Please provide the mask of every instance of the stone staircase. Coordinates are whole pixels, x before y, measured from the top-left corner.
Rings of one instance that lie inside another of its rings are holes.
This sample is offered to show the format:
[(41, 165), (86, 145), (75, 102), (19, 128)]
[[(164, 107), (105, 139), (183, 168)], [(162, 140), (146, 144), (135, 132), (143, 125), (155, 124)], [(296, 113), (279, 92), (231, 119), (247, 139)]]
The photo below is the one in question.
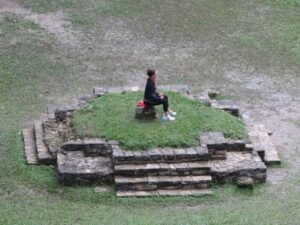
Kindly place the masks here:
[(112, 157), (114, 166), (114, 176), (117, 194), (118, 197), (128, 197), (133, 196), (140, 197), (144, 196), (163, 195), (173, 196), (176, 195), (203, 195), (212, 194), (211, 187), (212, 178), (210, 174), (210, 166), (208, 165), (209, 155), (207, 148), (198, 146), (196, 147), (184, 149), (156, 149), (137, 152), (121, 150), (117, 145), (113, 149), (113, 153)]
[(56, 160), (56, 156), (55, 154), (50, 152), (47, 146), (45, 145), (44, 140), (44, 132), (43, 128), (42, 121), (35, 121), (27, 126), (23, 131), (24, 150), (27, 163), (31, 165), (42, 164), (46, 165), (55, 164)]

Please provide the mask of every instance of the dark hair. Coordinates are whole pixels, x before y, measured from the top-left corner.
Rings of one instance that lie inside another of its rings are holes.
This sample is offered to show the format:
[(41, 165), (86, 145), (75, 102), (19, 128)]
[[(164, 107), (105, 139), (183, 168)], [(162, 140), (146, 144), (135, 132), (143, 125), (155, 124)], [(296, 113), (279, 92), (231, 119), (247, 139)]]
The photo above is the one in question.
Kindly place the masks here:
[(154, 75), (156, 72), (155, 70), (149, 69), (147, 71), (147, 75), (150, 77)]

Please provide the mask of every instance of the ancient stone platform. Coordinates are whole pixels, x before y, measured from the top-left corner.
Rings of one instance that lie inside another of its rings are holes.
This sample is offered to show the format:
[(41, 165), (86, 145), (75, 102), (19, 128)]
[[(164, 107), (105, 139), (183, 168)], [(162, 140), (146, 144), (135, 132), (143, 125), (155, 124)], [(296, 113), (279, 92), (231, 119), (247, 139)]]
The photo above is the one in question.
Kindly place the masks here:
[[(72, 130), (72, 115), (74, 111), (87, 104), (91, 100), (102, 96), (108, 93), (123, 93), (129, 91), (138, 91), (140, 87), (120, 87), (114, 88), (98, 87), (93, 89), (93, 95), (77, 97), (71, 105), (49, 109), (47, 117), (30, 123), (23, 131), (24, 149), (25, 157), (28, 164), (34, 164), (55, 165), (59, 182), (64, 185), (89, 185), (93, 183), (101, 183), (110, 184), (115, 183), (117, 197), (136, 197), (160, 195), (172, 196), (177, 195), (203, 195), (212, 194), (211, 186), (212, 182), (219, 183), (229, 182), (242, 187), (253, 188), (255, 183), (261, 183), (266, 181), (267, 171), (266, 165), (279, 164), (280, 160), (275, 146), (272, 142), (271, 132), (264, 128), (263, 124), (248, 124), (250, 143), (246, 143), (242, 140), (227, 140), (221, 132), (210, 132), (199, 135), (199, 145), (186, 148), (159, 148), (140, 151), (130, 151), (122, 149), (117, 141), (100, 139), (87, 139), (80, 140), (75, 137)], [(192, 95), (186, 86), (182, 85), (161, 87), (165, 90), (178, 91), (192, 99), (199, 101), (209, 106), (223, 110), (235, 116), (240, 116), (239, 110), (234, 102), (216, 99), (218, 92), (208, 91), (200, 94)]]
[(83, 151), (70, 151), (66, 152), (59, 152), (57, 155), (57, 168), (58, 178), (59, 182), (66, 185), (83, 184), (83, 185), (95, 183), (112, 183), (113, 179), (113, 172), (112, 165), (111, 161), (109, 157), (95, 156), (97, 157), (85, 157)]

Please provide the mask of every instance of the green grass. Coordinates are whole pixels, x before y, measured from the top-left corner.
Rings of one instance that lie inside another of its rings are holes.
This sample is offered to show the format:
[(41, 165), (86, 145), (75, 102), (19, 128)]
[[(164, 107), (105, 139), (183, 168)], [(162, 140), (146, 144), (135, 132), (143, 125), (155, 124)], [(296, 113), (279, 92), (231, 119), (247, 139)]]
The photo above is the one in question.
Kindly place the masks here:
[[(22, 16), (7, 13), (0, 21), (0, 225), (17, 224), (39, 225), (48, 224), (175, 224), (194, 224), (217, 225), (221, 224), (246, 225), (299, 225), (299, 168), (293, 164), (299, 157), (299, 149), (286, 153), (287, 167), (288, 172), (281, 182), (269, 183), (257, 187), (252, 191), (241, 191), (230, 185), (219, 187), (214, 191), (214, 196), (203, 198), (165, 198), (161, 197), (147, 198), (117, 199), (113, 187), (104, 193), (94, 193), (94, 187), (63, 187), (58, 185), (54, 168), (43, 166), (29, 166), (25, 164), (20, 131), (26, 122), (36, 118), (45, 111), (48, 103), (68, 102), (72, 97), (90, 90), (93, 85), (116, 85), (131, 84), (142, 79), (147, 66), (159, 68), (161, 82), (166, 84), (181, 83), (187, 84), (194, 90), (201, 90), (208, 87), (218, 89), (225, 95), (259, 105), (267, 94), (263, 92), (263, 98), (252, 99), (259, 95), (260, 90), (255, 91), (244, 88), (245, 78), (254, 79), (263, 75), (274, 85), (263, 90), (278, 90), (299, 96), (299, 36), (299, 1), (285, 0), (250, 1), (244, 0), (197, 0), (183, 1), (171, 0), (167, 1), (151, 0), (132, 1), (124, 0), (16, 0), (20, 5), (39, 13), (55, 12), (61, 10), (65, 13), (66, 19), (72, 22), (75, 33), (82, 32), (74, 46), (60, 43), (55, 36)], [(230, 79), (226, 75), (232, 71), (241, 76)], [(289, 117), (282, 107), (279, 114)], [(265, 119), (270, 122), (266, 116), (257, 119)]]
[(66, 9), (70, 8), (79, 7), (83, 5), (83, 2), (79, 0), (50, 0), (52, 1), (45, 0), (41, 0), (37, 1), (33, 0), (18, 0), (18, 2), (27, 8), (29, 8), (39, 12), (51, 12), (56, 11), (62, 9)]
[(201, 133), (209, 131), (216, 131), (223, 132), (226, 137), (237, 139), (247, 139), (246, 130), (244, 125), (240, 119), (220, 110), (205, 106), (199, 102), (191, 100), (178, 93), (171, 92), (167, 93), (170, 99), (170, 104), (177, 112), (176, 121), (172, 122), (161, 122), (160, 118), (162, 114), (161, 106), (155, 106), (158, 111), (158, 119), (151, 121), (146, 121), (136, 120), (134, 117), (135, 106), (138, 100), (142, 99), (143, 93), (137, 92), (138, 93), (114, 94), (109, 94), (97, 99), (88, 106), (75, 112), (73, 121), (75, 130), (79, 137), (103, 137), (112, 140), (118, 140), (125, 149), (143, 149), (159, 147), (185, 147), (193, 145), (197, 145)]
[(104, 15), (114, 16), (118, 16), (135, 15), (141, 13), (141, 11), (143, 10), (142, 3), (141, 5), (140, 1), (124, 0), (114, 0), (103, 4), (99, 5), (97, 9), (98, 12)]
[(280, 5), (287, 6), (300, 6), (300, 0), (271, 0), (274, 2)]

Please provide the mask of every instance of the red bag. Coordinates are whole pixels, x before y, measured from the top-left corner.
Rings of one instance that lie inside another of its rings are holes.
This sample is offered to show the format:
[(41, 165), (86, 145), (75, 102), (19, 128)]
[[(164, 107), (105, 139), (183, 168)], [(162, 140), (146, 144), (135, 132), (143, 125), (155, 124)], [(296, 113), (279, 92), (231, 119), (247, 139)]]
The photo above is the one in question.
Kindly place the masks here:
[(145, 107), (145, 105), (143, 101), (139, 101), (137, 104), (138, 107)]

